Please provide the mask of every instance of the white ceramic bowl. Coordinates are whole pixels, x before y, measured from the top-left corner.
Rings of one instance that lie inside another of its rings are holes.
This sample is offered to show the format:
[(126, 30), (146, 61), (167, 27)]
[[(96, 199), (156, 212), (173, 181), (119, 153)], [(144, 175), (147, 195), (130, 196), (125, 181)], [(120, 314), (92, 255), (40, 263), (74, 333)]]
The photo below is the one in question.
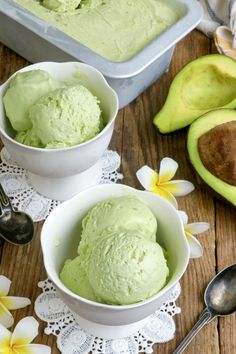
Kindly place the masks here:
[[(41, 235), (41, 242), (45, 267), (48, 275), (55, 285), (58, 290), (59, 295), (63, 300), (79, 317), (79, 321), (82, 327), (95, 335), (111, 338), (125, 336), (135, 331), (140, 328), (145, 320), (167, 300), (169, 294), (175, 285), (180, 279), (185, 271), (189, 261), (190, 254), (189, 245), (186, 239), (182, 222), (177, 211), (171, 204), (160, 197), (148, 192), (140, 191), (124, 185), (118, 184), (105, 184), (90, 188), (80, 193), (73, 198), (63, 203), (52, 212), (44, 224)], [(140, 198), (150, 207), (157, 219), (158, 225), (157, 241), (167, 250), (169, 257), (170, 276), (168, 282), (162, 290), (150, 299), (130, 305), (118, 306), (108, 305), (94, 302), (81, 297), (75, 294), (65, 287), (59, 278), (59, 274), (66, 259), (75, 257), (80, 238), (81, 222), (86, 213), (98, 202), (109, 198), (122, 196), (128, 194), (132, 194), (136, 195)]]
[(17, 73), (31, 70), (40, 69), (47, 71), (54, 78), (61, 81), (75, 79), (89, 89), (99, 98), (102, 111), (107, 124), (103, 130), (96, 136), (92, 139), (82, 144), (67, 148), (53, 149), (44, 149), (27, 146), (17, 142), (13, 139), (14, 133), (5, 115), (4, 107), (2, 98), (13, 75), (0, 87), (0, 136), (5, 146), (13, 159), (22, 167), (29, 171), (29, 176), (32, 184), (37, 191), (53, 199), (65, 200), (71, 197), (87, 187), (98, 183), (101, 176), (101, 165), (99, 161), (110, 142), (118, 109), (118, 99), (116, 94), (106, 81), (101, 73), (96, 69), (88, 65), (76, 62), (59, 63), (49, 62), (44, 62), (28, 66), (18, 71)]

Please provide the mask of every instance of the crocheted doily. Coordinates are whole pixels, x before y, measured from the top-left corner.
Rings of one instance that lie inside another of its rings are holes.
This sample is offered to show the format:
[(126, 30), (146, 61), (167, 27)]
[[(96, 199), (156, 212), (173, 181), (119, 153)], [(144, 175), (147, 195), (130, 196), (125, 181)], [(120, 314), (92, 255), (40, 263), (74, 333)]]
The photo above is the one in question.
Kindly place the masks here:
[[(20, 167), (12, 160), (10, 155), (5, 146), (1, 151), (0, 176), (0, 181), (6, 193), (10, 198), (13, 206), (20, 210), (24, 211), (30, 215), (35, 222), (45, 220), (52, 210), (61, 203), (60, 201), (48, 199), (34, 190), (29, 181), (28, 172), (24, 169)], [(123, 178), (122, 174), (117, 172), (121, 164), (120, 157), (116, 151), (107, 150), (102, 157), (102, 177), (100, 183), (115, 183)]]
[(114, 340), (99, 338), (92, 335), (84, 331), (76, 321), (76, 316), (63, 302), (58, 296), (55, 288), (50, 280), (46, 279), (38, 284), (43, 291), (38, 297), (35, 302), (35, 312), (40, 319), (48, 323), (44, 331), (48, 335), (52, 334), (57, 337), (57, 345), (62, 354), (87, 354), (91, 352), (93, 354), (137, 354), (140, 352), (147, 354), (153, 353), (152, 344), (166, 342), (170, 340), (174, 337), (175, 329), (175, 324), (173, 318), (174, 315), (180, 313), (180, 308), (176, 306), (175, 302), (180, 294), (180, 286), (178, 283), (169, 295), (162, 307), (150, 316), (148, 323), (145, 324), (143, 328), (133, 335), (128, 337)]

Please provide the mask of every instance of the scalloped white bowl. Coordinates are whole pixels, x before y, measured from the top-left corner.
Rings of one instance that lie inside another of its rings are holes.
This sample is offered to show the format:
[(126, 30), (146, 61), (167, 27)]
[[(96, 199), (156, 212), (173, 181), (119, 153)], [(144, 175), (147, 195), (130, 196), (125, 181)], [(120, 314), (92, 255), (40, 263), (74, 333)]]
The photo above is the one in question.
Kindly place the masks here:
[[(43, 62), (28, 66), (18, 71), (7, 80), (4, 84), (0, 86), (0, 134), (2, 141), (14, 160), (22, 167), (29, 171), (29, 176), (31, 183), (37, 191), (50, 198), (54, 199), (65, 200), (69, 198), (88, 187), (97, 184), (101, 177), (101, 164), (99, 160), (108, 146), (112, 136), (116, 116), (118, 109), (118, 99), (114, 90), (110, 87), (102, 74), (96, 69), (86, 64), (75, 62), (58, 63), (52, 62)], [(92, 139), (84, 143), (67, 148), (53, 149), (44, 149), (27, 146), (17, 142), (13, 139), (14, 133), (7, 118), (6, 119), (2, 98), (13, 76), (19, 72), (23, 72), (36, 69), (45, 70), (56, 79), (61, 81), (68, 80), (77, 79), (79, 83), (84, 85), (96, 95), (100, 101), (100, 105), (105, 119), (107, 123), (104, 129), (96, 136)]]
[[(59, 295), (68, 307), (78, 315), (78, 320), (81, 326), (89, 332), (95, 335), (108, 338), (115, 338), (129, 335), (139, 329), (151, 314), (155, 311), (168, 299), (168, 295), (184, 273), (188, 264), (190, 255), (189, 245), (186, 238), (182, 222), (176, 209), (167, 201), (151, 193), (144, 191), (140, 191), (124, 185), (118, 184), (104, 184), (87, 189), (59, 206), (51, 213), (45, 222), (41, 234), (41, 244), (43, 253), (44, 263), (48, 276), (52, 280), (58, 291)], [(66, 259), (75, 257), (77, 253), (77, 248), (80, 240), (81, 222), (88, 211), (100, 201), (110, 198), (122, 196), (128, 194), (132, 194), (137, 196), (150, 207), (157, 219), (158, 225), (157, 240), (168, 252), (169, 260), (170, 276), (164, 288), (154, 296), (147, 300), (130, 305), (118, 306), (103, 304), (91, 301), (76, 295), (64, 286), (59, 277), (60, 271)]]

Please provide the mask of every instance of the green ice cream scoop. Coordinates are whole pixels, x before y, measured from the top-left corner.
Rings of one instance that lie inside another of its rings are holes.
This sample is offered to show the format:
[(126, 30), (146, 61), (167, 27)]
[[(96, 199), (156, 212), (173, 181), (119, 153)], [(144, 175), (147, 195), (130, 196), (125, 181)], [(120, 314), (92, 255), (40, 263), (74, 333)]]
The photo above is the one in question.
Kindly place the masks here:
[(88, 299), (94, 301), (98, 301), (90, 284), (86, 273), (81, 265), (81, 258), (78, 256), (72, 260), (67, 260), (64, 265), (61, 271), (60, 276), (61, 279), (65, 286), (70, 290), (80, 296)]
[(29, 130), (17, 132), (16, 137), (15, 135), (15, 140), (23, 144), (31, 146), (36, 147), (42, 148), (43, 146), (37, 135), (31, 127)]
[(156, 241), (157, 223), (156, 219), (154, 215), (147, 205), (134, 195), (127, 195), (110, 199), (97, 203), (87, 214), (82, 221), (82, 231), (81, 240), (78, 249), (79, 256), (72, 260), (67, 260), (60, 274), (61, 281), (72, 291), (81, 296), (98, 302), (116, 305), (123, 305), (135, 303), (149, 298), (161, 290), (166, 283), (169, 272), (163, 249)]
[(98, 134), (102, 128), (102, 123), (101, 112), (98, 100), (87, 88), (81, 85), (75, 85), (61, 88), (53, 91), (43, 96), (33, 105), (29, 108), (29, 115), (33, 128), (44, 147), (54, 148), (58, 147), (71, 146), (82, 143), (92, 138)]
[(88, 268), (88, 279), (94, 290), (95, 295), (100, 302), (117, 305), (123, 305), (135, 303), (149, 298), (157, 293), (165, 285), (169, 272), (162, 248), (159, 244), (146, 238), (138, 231), (117, 232), (104, 238), (98, 240), (94, 243)]
[(43, 0), (42, 5), (47, 8), (54, 11), (63, 13), (75, 10), (79, 5), (81, 1), (82, 0)]
[(11, 80), (9, 85), (3, 98), (4, 108), (5, 106), (6, 115), (10, 121), (13, 128), (17, 131), (21, 131), (29, 129), (32, 125), (29, 119), (28, 114), (29, 107), (33, 104), (40, 98), (44, 95), (54, 90), (58, 89), (60, 85), (58, 81), (54, 80), (46, 71), (40, 70), (31, 70), (33, 71), (22, 72), (15, 75)]
[(84, 260), (84, 264), (89, 262), (91, 254), (91, 246), (96, 239), (101, 238), (114, 231), (121, 231), (138, 230), (149, 239), (154, 241), (156, 240), (157, 224), (155, 216), (147, 205), (134, 195), (127, 195), (121, 197), (109, 199), (98, 203), (89, 211), (82, 221), (82, 230), (81, 241), (78, 248), (78, 254), (83, 254)]
[(97, 203), (95, 207), (91, 209), (85, 217), (82, 222), (83, 229), (82, 234), (82, 240), (87, 242), (109, 232), (114, 231), (122, 230), (126, 231), (131, 230), (139, 230), (148, 238), (154, 241), (156, 240), (157, 224), (156, 218), (148, 206), (138, 198), (132, 195), (127, 195), (120, 197), (110, 199)]

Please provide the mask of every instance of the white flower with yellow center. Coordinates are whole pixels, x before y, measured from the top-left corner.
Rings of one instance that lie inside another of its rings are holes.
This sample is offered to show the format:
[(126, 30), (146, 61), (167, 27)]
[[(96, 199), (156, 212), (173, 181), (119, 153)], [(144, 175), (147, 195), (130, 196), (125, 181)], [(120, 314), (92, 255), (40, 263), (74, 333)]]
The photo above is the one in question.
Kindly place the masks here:
[(163, 198), (168, 200), (171, 204), (177, 208), (178, 206), (175, 196), (183, 196), (188, 194), (195, 189), (192, 183), (184, 180), (175, 180), (171, 181), (175, 174), (178, 168), (178, 163), (170, 158), (166, 157), (161, 160), (159, 173), (152, 169), (146, 165), (139, 169), (136, 174), (138, 179), (141, 184), (146, 190), (157, 194)]
[(7, 296), (9, 292), (11, 281), (6, 277), (2, 275), (0, 275), (0, 324), (1, 324), (7, 328), (12, 326), (12, 325), (14, 321), (12, 314), (8, 311), (10, 310), (14, 310), (28, 306), (31, 302), (28, 298), (22, 297)]
[(38, 335), (38, 322), (32, 317), (25, 317), (18, 323), (12, 333), (2, 325), (0, 323), (0, 354), (51, 354), (51, 348), (45, 345), (35, 344), (30, 344), (34, 338)]
[(183, 211), (178, 211), (180, 217), (183, 223), (184, 227), (185, 234), (189, 243), (190, 249), (190, 257), (193, 258), (197, 258), (202, 256), (203, 252), (202, 247), (200, 243), (193, 235), (196, 235), (204, 232), (208, 230), (209, 228), (209, 223), (205, 222), (200, 222), (192, 223), (188, 224), (188, 218), (187, 214)]

